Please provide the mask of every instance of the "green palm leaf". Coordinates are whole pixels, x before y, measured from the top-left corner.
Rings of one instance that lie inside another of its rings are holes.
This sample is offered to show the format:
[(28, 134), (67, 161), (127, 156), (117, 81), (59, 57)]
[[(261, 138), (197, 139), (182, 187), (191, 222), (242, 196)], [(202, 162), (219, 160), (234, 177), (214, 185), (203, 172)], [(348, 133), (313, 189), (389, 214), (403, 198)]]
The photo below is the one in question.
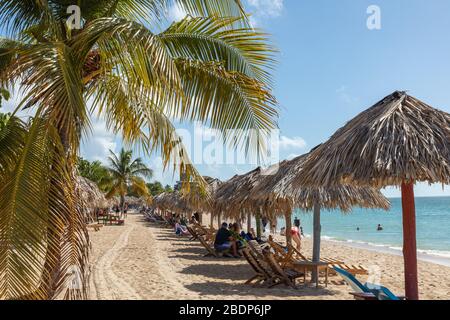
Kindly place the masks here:
[(231, 27), (241, 18), (227, 18), (209, 17), (207, 18), (187, 18), (171, 26), (165, 31), (159, 35), (162, 41), (167, 47), (172, 57), (199, 60), (205, 62), (222, 62), (225, 68), (229, 71), (236, 71), (257, 79), (267, 84), (271, 84), (272, 80), (268, 69), (273, 66), (274, 60), (272, 54), (276, 51), (268, 43), (267, 35), (250, 28), (241, 28), (237, 29)]

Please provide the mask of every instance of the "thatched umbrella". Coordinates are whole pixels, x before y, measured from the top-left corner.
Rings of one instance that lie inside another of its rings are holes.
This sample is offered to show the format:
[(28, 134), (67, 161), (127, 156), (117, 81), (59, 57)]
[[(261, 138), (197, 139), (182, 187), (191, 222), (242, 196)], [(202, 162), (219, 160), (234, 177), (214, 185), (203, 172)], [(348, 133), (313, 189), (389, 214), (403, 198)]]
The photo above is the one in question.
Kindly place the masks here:
[(206, 176), (203, 176), (203, 179), (206, 183), (206, 188), (202, 188), (195, 182), (190, 183), (189, 192), (183, 195), (183, 199), (187, 202), (192, 210), (200, 213), (200, 223), (203, 223), (202, 214), (204, 212), (209, 212), (211, 216), (211, 222), (213, 218), (214, 199), (215, 195), (218, 188), (222, 183), (219, 179)]
[(181, 195), (178, 191), (169, 193), (167, 192), (161, 194), (154, 198), (154, 205), (162, 210), (166, 210), (181, 214), (191, 213), (192, 209), (187, 202)]
[(247, 223), (248, 224), (247, 228), (250, 228), (251, 214), (252, 211), (256, 210), (255, 218), (256, 216), (257, 237), (261, 236), (261, 217), (262, 213), (272, 217), (283, 210), (263, 201), (256, 200), (249, 197), (250, 193), (260, 180), (264, 178), (269, 171), (273, 169), (273, 167), (266, 169), (259, 167), (243, 175), (236, 175), (221, 185), (217, 188), (215, 199), (216, 209), (218, 213), (225, 213), (227, 216), (242, 219), (242, 214), (246, 215)]
[(403, 214), (403, 250), (405, 265), (405, 285), (407, 299), (418, 299), (417, 259), (414, 192), (414, 182), (421, 182), (450, 184), (450, 115), (434, 108), (403, 92), (397, 91), (382, 100), (372, 107), (360, 114), (340, 129), (325, 143), (312, 152), (304, 164), (304, 170), (298, 175), (298, 182), (303, 185), (325, 186), (346, 183), (383, 187), (391, 185), (401, 186)]
[(320, 214), (321, 208), (332, 209), (339, 209), (344, 212), (349, 212), (354, 206), (358, 206), (368, 208), (381, 208), (387, 210), (390, 205), (389, 201), (385, 198), (379, 190), (371, 187), (339, 186), (334, 186), (326, 188), (322, 187), (304, 187), (292, 182), (302, 170), (303, 165), (308, 155), (302, 155), (291, 160), (282, 162), (276, 171), (262, 179), (252, 191), (250, 195), (252, 199), (273, 203), (276, 207), (285, 208), (286, 231), (286, 242), (291, 243), (291, 216), (293, 208), (299, 208), (306, 211), (314, 210), (313, 223), (314, 228), (313, 237), (313, 261), (320, 261), (320, 247), (321, 229)]
[(81, 200), (85, 208), (91, 211), (96, 208), (105, 206), (107, 203), (104, 193), (100, 190), (96, 184), (88, 179), (77, 175), (76, 187), (76, 191), (78, 196)]

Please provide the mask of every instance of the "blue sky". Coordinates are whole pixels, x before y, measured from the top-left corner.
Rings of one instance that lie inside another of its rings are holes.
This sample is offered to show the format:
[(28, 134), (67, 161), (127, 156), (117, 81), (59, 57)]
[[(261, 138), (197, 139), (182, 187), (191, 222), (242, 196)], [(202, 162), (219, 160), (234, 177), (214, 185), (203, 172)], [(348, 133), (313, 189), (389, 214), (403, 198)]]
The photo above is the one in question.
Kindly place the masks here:
[[(338, 0), (245, 0), (247, 10), (253, 13), (252, 22), (272, 35), (271, 39), (280, 51), (275, 77), (275, 94), (280, 103), (281, 110), (279, 124), (284, 141), (280, 146), (280, 158), (286, 158), (305, 153), (318, 144), (326, 140), (340, 127), (356, 115), (395, 90), (408, 90), (411, 94), (440, 109), (450, 112), (450, 20), (448, 16), (450, 9), (450, 0)], [(83, 156), (90, 159), (105, 159), (108, 149), (118, 150), (121, 145), (120, 139), (107, 132), (101, 122), (94, 122), (94, 133), (82, 147)], [(202, 174), (215, 176), (224, 179), (249, 170), (252, 166), (216, 165), (199, 165), (199, 169)], [(365, 24), (369, 16), (366, 11), (370, 5), (377, 5), (381, 11), (381, 30), (369, 30)], [(155, 178), (166, 183), (173, 183), (173, 172), (163, 173), (157, 155), (145, 160), (156, 171)], [(442, 186), (419, 185), (416, 189), (417, 196), (450, 195), (449, 189), (442, 190)], [(171, 17), (178, 19), (183, 15), (179, 10), (170, 10)], [(398, 190), (390, 189), (384, 192), (389, 196), (399, 196)], [(192, 131), (192, 125), (182, 127)]]

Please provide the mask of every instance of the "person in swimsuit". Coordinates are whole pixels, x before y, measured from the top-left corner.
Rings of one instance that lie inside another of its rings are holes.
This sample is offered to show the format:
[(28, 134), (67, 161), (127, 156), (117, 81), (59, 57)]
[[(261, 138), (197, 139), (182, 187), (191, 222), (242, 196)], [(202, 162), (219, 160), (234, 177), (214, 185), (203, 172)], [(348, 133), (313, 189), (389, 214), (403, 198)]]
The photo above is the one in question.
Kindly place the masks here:
[(292, 239), (296, 244), (297, 250), (300, 251), (301, 249), (301, 242), (300, 231), (298, 227), (295, 226), (291, 228), (291, 233)]

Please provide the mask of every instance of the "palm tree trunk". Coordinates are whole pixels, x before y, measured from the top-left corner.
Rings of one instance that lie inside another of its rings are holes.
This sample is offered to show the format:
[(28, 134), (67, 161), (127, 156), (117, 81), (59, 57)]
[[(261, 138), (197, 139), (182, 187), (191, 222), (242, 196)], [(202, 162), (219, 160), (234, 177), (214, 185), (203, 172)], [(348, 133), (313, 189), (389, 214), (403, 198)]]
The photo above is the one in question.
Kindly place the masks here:
[(213, 213), (210, 213), (210, 227), (213, 228), (214, 224), (214, 217)]
[[(314, 206), (313, 228), (313, 262), (319, 262), (320, 260), (320, 252), (321, 232), (320, 209), (320, 205), (316, 203)], [(318, 275), (315, 269), (312, 274), (312, 281), (316, 283)]]
[(124, 213), (125, 199), (125, 195), (121, 194), (120, 197), (120, 202), (121, 214), (120, 219), (122, 219)]
[(251, 222), (252, 216), (250, 210), (247, 214), (247, 233), (250, 233), (251, 229)]

